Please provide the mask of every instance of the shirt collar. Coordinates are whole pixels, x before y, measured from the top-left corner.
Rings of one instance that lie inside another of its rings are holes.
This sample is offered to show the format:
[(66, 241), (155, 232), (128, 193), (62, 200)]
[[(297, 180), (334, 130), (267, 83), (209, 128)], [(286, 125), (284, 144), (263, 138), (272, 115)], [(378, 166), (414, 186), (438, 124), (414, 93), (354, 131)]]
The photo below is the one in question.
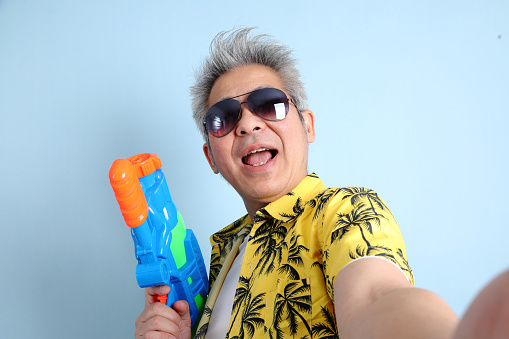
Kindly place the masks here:
[(234, 240), (241, 232), (245, 227), (247, 232), (252, 226), (250, 215), (246, 214), (238, 220), (215, 233), (210, 237), (210, 242), (213, 248), (217, 244), (221, 244), (228, 243)]
[(308, 175), (290, 192), (258, 211), (255, 216), (255, 222), (258, 216), (262, 217), (265, 211), (266, 212), (276, 219), (286, 222), (290, 221), (298, 215), (304, 207), (306, 203), (317, 195), (326, 188), (324, 184), (315, 173), (313, 173)]
[[(286, 222), (290, 221), (299, 214), (299, 207), (303, 208), (306, 203), (315, 197), (326, 188), (324, 184), (315, 173), (308, 175), (290, 192), (256, 212), (255, 219), (260, 218), (264, 218), (267, 213), (276, 219)], [(251, 229), (252, 225), (251, 218), (247, 214), (236, 221), (211, 236), (210, 241), (211, 245), (222, 244), (231, 242), (235, 237), (239, 236), (243, 229), (245, 234)], [(297, 203), (300, 198), (299, 205)]]

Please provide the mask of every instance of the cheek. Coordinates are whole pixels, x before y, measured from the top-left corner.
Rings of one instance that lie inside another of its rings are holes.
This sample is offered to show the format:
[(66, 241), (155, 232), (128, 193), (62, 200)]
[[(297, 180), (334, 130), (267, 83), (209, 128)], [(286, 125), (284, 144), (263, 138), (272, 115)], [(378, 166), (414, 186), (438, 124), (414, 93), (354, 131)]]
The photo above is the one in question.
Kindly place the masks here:
[(280, 137), (283, 142), (289, 149), (296, 150), (300, 150), (303, 146), (307, 148), (308, 140), (306, 131), (299, 120), (298, 124), (294, 124), (290, 126), (282, 126), (279, 128), (277, 133)]
[(211, 142), (211, 150), (216, 166), (218, 166), (220, 170), (224, 165), (228, 163), (229, 159), (231, 159), (231, 147), (227, 147), (227, 144), (222, 142), (224, 140), (220, 140), (222, 141), (212, 144)]

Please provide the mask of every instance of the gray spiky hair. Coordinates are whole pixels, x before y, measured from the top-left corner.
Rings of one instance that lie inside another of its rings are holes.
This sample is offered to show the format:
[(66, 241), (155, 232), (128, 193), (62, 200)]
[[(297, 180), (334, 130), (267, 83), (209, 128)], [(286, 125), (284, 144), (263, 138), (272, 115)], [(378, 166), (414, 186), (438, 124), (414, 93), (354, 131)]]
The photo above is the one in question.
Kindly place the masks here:
[(193, 118), (205, 141), (208, 141), (208, 135), (203, 124), (208, 107), (207, 103), (210, 92), (216, 80), (223, 74), (240, 66), (251, 64), (259, 64), (267, 66), (275, 70), (280, 76), (284, 85), (284, 89), (293, 99), (299, 111), (307, 109), (307, 97), (299, 72), (295, 67), (296, 61), (291, 55), (292, 50), (265, 34), (251, 36), (250, 32), (255, 28), (245, 28), (236, 30), (221, 32), (215, 36), (210, 46), (210, 55), (202, 64), (199, 70), (195, 72), (195, 84), (191, 88)]

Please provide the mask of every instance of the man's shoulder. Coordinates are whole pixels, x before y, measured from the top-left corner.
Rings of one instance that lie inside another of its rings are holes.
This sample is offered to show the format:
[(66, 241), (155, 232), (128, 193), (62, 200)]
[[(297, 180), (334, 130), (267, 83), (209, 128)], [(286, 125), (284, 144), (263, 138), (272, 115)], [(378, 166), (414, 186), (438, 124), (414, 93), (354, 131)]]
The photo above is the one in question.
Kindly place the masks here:
[(377, 192), (371, 189), (359, 186), (347, 186), (345, 187), (333, 187), (325, 188), (319, 192), (313, 197), (306, 204), (313, 215), (313, 220), (321, 220), (322, 223), (324, 220), (335, 219), (345, 217), (353, 219), (357, 219), (359, 214), (366, 215), (366, 211), (369, 210), (382, 215), (387, 214), (392, 216), (388, 208), (379, 196)]
[(323, 203), (327, 202), (334, 201), (338, 202), (343, 201), (352, 205), (356, 205), (360, 200), (365, 199), (380, 199), (375, 191), (371, 189), (363, 187), (357, 186), (346, 186), (342, 187), (333, 187), (325, 188), (310, 200), (310, 204), (314, 207), (315, 204), (319, 203)]
[[(314, 172), (305, 178), (295, 191), (301, 193), (302, 192), (308, 192), (306, 193), (302, 193), (302, 197), (311, 202), (314, 201), (328, 201), (332, 199), (350, 201), (353, 205), (360, 199), (368, 197), (372, 199), (379, 198), (377, 193), (372, 189), (360, 186), (348, 186), (326, 187), (318, 176)], [(291, 192), (288, 194), (295, 194), (295, 192)], [(298, 188), (302, 188), (299, 192)]]

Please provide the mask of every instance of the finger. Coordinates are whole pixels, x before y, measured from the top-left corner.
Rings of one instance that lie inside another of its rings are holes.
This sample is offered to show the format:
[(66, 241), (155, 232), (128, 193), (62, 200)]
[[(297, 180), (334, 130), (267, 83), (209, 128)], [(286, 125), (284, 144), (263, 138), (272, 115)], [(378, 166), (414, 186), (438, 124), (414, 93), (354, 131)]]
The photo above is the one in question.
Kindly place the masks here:
[(139, 336), (135, 334), (135, 338), (138, 339), (175, 339), (175, 337), (170, 334), (159, 332), (152, 331)]
[(180, 330), (178, 324), (172, 323), (161, 317), (155, 317), (150, 319), (146, 322), (139, 325), (135, 330), (135, 338), (178, 338), (180, 334)]
[(150, 319), (154, 317), (162, 317), (167, 319), (177, 324), (181, 321), (181, 317), (177, 312), (170, 307), (162, 303), (154, 303), (147, 306), (138, 317), (135, 322), (136, 327), (139, 324), (146, 322)]
[(180, 330), (181, 317), (175, 310), (161, 303), (155, 303), (146, 307), (144, 310), (136, 320), (135, 323), (136, 328), (135, 333), (136, 338), (145, 336), (146, 338), (149, 332), (157, 332), (166, 333), (168, 338), (168, 334), (178, 337)]
[(179, 315), (181, 318), (181, 320), (179, 324), (180, 334), (179, 338), (190, 338), (191, 336), (191, 318), (189, 306), (187, 302), (182, 300), (174, 303), (173, 308)]
[(166, 295), (171, 291), (170, 287), (166, 285), (163, 285), (159, 286), (149, 287), (145, 289), (145, 307), (158, 301), (157, 297), (159, 296)]

